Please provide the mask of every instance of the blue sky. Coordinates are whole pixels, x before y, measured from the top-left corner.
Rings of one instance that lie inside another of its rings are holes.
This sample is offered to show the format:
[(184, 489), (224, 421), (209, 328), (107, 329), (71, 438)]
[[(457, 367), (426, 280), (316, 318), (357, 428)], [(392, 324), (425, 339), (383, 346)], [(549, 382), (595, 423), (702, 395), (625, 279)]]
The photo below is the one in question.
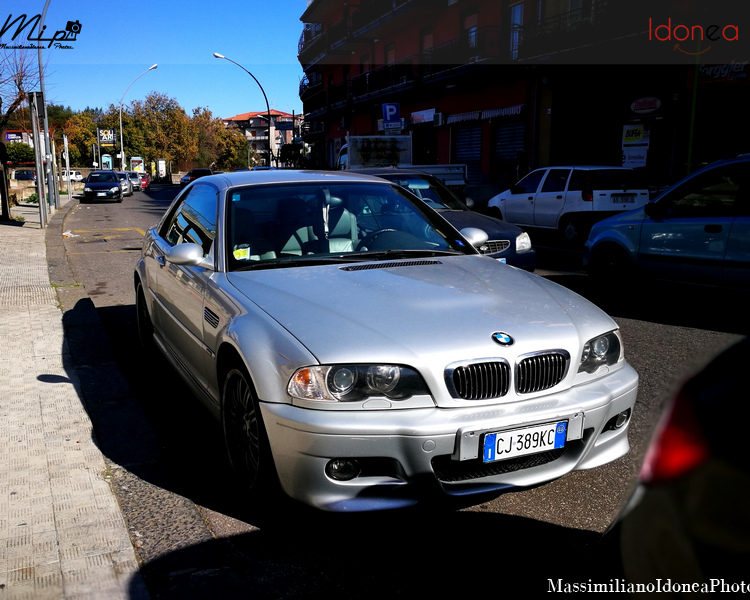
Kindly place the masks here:
[[(69, 21), (80, 23), (80, 32), (74, 41), (59, 42), (71, 48), (45, 48), (42, 52), (46, 66), (45, 85), (48, 101), (78, 110), (90, 107), (108, 108), (111, 103), (118, 106), (124, 93), (124, 107), (134, 100), (143, 100), (151, 92), (158, 92), (176, 100), (189, 115), (196, 107), (206, 107), (217, 117), (224, 118), (250, 111), (264, 111), (266, 107), (260, 88), (242, 69), (227, 61), (214, 58), (213, 52), (220, 53), (242, 65), (256, 77), (265, 91), (271, 108), (298, 114), (303, 112), (298, 90), (303, 73), (296, 56), (302, 25), (300, 18), (306, 7), (306, 0), (277, 0), (270, 2), (235, 0), (130, 1), (123, 4), (88, 0), (51, 0), (45, 19), (45, 37), (53, 37), (57, 31), (64, 31)], [(31, 17), (43, 12), (45, 0), (3, 0), (0, 6), (0, 29), (10, 15)], [(27, 29), (13, 41), (14, 26), (1, 40), (8, 45), (27, 44)], [(154, 64), (158, 67), (139, 78), (128, 88), (132, 81)], [(27, 51), (37, 60), (36, 49)]]

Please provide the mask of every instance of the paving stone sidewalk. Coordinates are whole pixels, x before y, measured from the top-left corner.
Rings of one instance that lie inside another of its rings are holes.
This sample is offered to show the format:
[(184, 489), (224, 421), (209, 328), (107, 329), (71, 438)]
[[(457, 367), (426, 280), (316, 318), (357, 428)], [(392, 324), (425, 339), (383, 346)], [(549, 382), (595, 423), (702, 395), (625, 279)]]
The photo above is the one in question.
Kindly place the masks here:
[(12, 208), (12, 215), (25, 218), (22, 224), (0, 222), (0, 600), (90, 599), (148, 599), (118, 501), (111, 488), (105, 458), (97, 446), (64, 330), (63, 316), (55, 289), (50, 283), (47, 248), (37, 205), (22, 205)]

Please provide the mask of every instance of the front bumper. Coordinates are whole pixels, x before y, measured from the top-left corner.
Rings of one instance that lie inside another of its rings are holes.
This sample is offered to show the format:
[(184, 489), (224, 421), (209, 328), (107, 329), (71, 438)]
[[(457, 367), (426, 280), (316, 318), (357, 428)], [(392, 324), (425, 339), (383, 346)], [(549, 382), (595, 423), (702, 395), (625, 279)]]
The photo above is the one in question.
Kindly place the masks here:
[[(291, 497), (325, 510), (336, 511), (354, 511), (394, 508), (410, 505), (431, 496), (460, 496), (535, 485), (556, 479), (571, 471), (597, 467), (625, 455), (629, 448), (627, 436), (629, 421), (616, 430), (609, 427), (618, 414), (633, 408), (636, 399), (638, 374), (627, 364), (618, 370), (590, 383), (532, 400), (492, 407), (487, 406), (452, 409), (423, 409), (356, 411), (309, 410), (285, 404), (260, 403), (281, 486)], [(570, 430), (578, 432), (578, 439), (569, 439), (564, 451), (486, 464), (470, 455), (479, 447), (484, 433), (563, 420), (577, 424)], [(333, 458), (356, 458), (366, 466), (360, 475), (349, 481), (337, 481), (326, 475), (326, 465)]]

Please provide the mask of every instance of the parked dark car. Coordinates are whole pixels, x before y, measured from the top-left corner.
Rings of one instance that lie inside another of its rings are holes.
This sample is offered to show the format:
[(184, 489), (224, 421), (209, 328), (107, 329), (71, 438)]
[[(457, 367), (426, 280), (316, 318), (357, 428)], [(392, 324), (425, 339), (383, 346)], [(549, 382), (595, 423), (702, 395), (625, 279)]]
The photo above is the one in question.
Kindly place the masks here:
[(84, 199), (107, 199), (122, 202), (123, 196), (123, 192), (119, 177), (116, 172), (110, 170), (92, 171), (84, 181)]
[(750, 359), (750, 338), (745, 337), (723, 352), (684, 384), (669, 405), (650, 445), (640, 474), (640, 484), (624, 518), (618, 523), (624, 572), (629, 584), (651, 584), (670, 581), (672, 585), (708, 586), (697, 590), (710, 592), (737, 591), (741, 581), (746, 581), (750, 559), (750, 466), (745, 439), (726, 420), (728, 414), (740, 429), (750, 420), (750, 405), (747, 401), (744, 371)]
[(34, 170), (28, 169), (17, 169), (14, 174), (14, 179), (21, 181), (36, 181), (36, 174)]
[(439, 213), (446, 220), (458, 230), (470, 227), (481, 229), (488, 235), (488, 241), (478, 248), (480, 252), (507, 264), (530, 271), (534, 270), (536, 262), (536, 253), (532, 246), (529, 235), (520, 228), (497, 219), (470, 210), (458, 197), (434, 176), (414, 170), (404, 170), (392, 168), (352, 170), (350, 172), (362, 172), (394, 182), (410, 191)]
[(213, 175), (212, 169), (204, 168), (197, 168), (190, 171), (180, 179), (180, 185), (184, 186), (190, 183), (196, 179), (201, 177)]

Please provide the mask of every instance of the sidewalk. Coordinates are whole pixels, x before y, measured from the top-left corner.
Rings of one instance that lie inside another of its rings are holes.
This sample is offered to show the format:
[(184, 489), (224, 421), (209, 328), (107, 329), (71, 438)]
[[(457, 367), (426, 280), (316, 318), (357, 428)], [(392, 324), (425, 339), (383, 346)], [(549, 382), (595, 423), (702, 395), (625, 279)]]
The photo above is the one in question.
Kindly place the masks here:
[[(50, 283), (50, 273), (65, 268), (64, 259), (44, 239), (62, 241), (62, 218), (76, 202), (70, 201), (48, 218), (48, 229), (41, 229), (38, 205), (13, 206), (11, 215), (24, 217), (23, 225), (0, 222), (0, 434), (0, 597), (4, 600), (88, 599), (97, 600), (149, 598), (139, 573), (137, 561), (117, 499), (110, 486), (107, 464), (94, 439), (91, 420), (84, 404), (81, 383), (72, 364), (70, 349), (63, 326), (63, 313), (56, 289)], [(86, 295), (82, 289), (74, 287), (59, 292)]]

